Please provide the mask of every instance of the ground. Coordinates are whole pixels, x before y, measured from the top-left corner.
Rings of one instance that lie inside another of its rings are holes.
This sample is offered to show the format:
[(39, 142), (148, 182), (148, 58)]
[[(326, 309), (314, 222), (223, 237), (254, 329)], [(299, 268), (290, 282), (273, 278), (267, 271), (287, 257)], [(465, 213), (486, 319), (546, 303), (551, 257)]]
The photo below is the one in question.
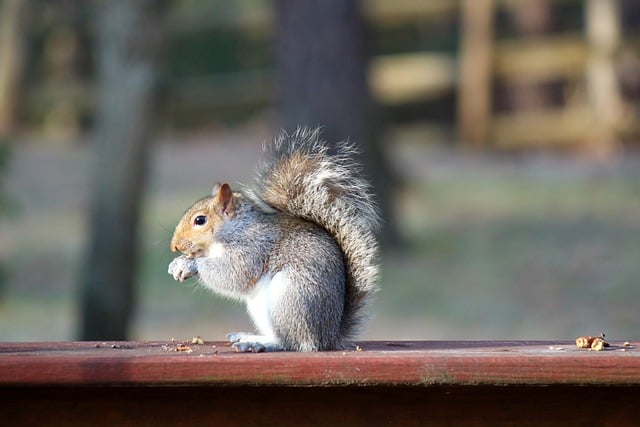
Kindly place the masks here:
[[(397, 189), (395, 204), (404, 244), (397, 248), (387, 248), (383, 254), (381, 289), (373, 308), (374, 315), (364, 339), (572, 339), (579, 335), (606, 333), (609, 339), (638, 340), (637, 302), (640, 298), (640, 159), (631, 155), (597, 163), (563, 155), (474, 155), (442, 146), (427, 139), (398, 137), (386, 144), (395, 169), (401, 172), (405, 184)], [(0, 258), (9, 267), (10, 277), (0, 296), (0, 340), (63, 340), (75, 338), (77, 314), (77, 278), (86, 241), (85, 219), (89, 193), (90, 159), (85, 145), (53, 147), (26, 141), (15, 148), (7, 185), (18, 206), (13, 218), (0, 220)], [(231, 132), (209, 132), (198, 135), (166, 136), (157, 141), (148, 197), (145, 201), (142, 261), (139, 271), (138, 307), (131, 338), (145, 340), (186, 339), (198, 335), (210, 340), (222, 339), (225, 332), (252, 329), (243, 307), (209, 294), (194, 283), (178, 284), (165, 271), (173, 255), (167, 247), (175, 224), (189, 203), (208, 192), (215, 181), (247, 182), (260, 155), (259, 146), (269, 133), (260, 127)]]

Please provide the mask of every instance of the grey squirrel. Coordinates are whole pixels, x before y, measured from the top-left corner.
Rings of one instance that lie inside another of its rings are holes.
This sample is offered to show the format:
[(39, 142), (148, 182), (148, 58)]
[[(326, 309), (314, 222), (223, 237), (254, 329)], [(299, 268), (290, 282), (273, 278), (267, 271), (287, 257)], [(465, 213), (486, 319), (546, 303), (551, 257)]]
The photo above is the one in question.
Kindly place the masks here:
[(366, 317), (367, 306), (377, 287), (378, 259), (375, 232), (379, 222), (379, 216), (367, 181), (360, 176), (360, 166), (352, 159), (356, 149), (348, 142), (338, 143), (334, 151), (320, 138), (320, 130), (303, 128), (290, 135), (284, 132), (263, 148), (270, 157), (258, 168), (254, 184), (234, 192), (228, 184), (215, 184), (212, 194), (197, 201), (186, 211), (176, 228), (170, 246), (172, 250), (184, 253), (170, 263), (168, 271), (178, 282), (197, 276), (201, 284), (216, 293), (245, 303), (259, 334), (231, 333), (226, 336), (238, 351), (251, 352), (292, 350), (297, 351), (318, 351), (344, 348), (347, 340), (354, 338)]

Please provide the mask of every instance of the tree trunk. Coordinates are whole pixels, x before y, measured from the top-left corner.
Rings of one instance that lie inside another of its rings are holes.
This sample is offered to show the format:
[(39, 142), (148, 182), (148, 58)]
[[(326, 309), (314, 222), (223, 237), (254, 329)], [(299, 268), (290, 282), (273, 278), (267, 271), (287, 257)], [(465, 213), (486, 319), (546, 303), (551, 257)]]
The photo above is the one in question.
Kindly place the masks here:
[(356, 142), (362, 149), (366, 172), (372, 181), (386, 223), (381, 237), (383, 242), (394, 241), (396, 235), (392, 220), (391, 201), (392, 180), (380, 146), (380, 130), (375, 124), (374, 109), (367, 80), (369, 57), (366, 26), (357, 0), (276, 0), (276, 57), (279, 83), (280, 123), (287, 131), (293, 131), (299, 126), (323, 126), (323, 138), (330, 142), (348, 140)]
[(160, 32), (164, 26), (161, 21), (163, 7), (161, 2), (152, 0), (112, 0), (96, 3), (94, 13), (97, 29), (96, 56), (98, 75), (98, 102), (93, 146), (94, 156), (91, 215), (89, 220), (90, 240), (82, 280), (82, 320), (80, 336), (83, 340), (109, 340), (126, 339), (135, 301), (134, 280), (137, 255), (139, 212), (147, 174), (147, 160), (153, 125), (152, 121), (159, 77), (158, 69), (162, 39)]

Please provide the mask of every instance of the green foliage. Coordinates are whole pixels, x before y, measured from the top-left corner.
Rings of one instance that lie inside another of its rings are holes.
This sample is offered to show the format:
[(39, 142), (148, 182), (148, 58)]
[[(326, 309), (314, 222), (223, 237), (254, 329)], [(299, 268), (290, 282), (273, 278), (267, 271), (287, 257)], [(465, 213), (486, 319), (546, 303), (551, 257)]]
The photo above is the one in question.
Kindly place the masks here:
[(220, 73), (225, 73), (267, 68), (272, 66), (267, 40), (255, 37), (250, 34), (223, 30), (212, 29), (207, 31), (182, 35), (173, 39), (171, 43), (169, 64), (170, 68), (169, 73), (172, 78), (180, 78), (197, 77)]

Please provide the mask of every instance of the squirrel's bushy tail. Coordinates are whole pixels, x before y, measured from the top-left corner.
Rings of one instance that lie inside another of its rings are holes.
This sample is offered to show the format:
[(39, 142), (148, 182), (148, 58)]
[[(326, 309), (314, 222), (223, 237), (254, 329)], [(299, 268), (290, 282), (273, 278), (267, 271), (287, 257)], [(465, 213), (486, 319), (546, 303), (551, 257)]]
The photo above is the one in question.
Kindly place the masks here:
[(352, 159), (357, 152), (353, 144), (346, 142), (337, 143), (333, 151), (320, 137), (320, 129), (301, 128), (291, 135), (283, 132), (271, 143), (265, 145), (265, 152), (270, 155), (258, 170), (253, 190), (255, 195), (276, 209), (313, 222), (321, 226), (334, 236), (344, 253), (347, 273), (345, 307), (341, 331), (342, 338), (352, 339), (366, 316), (365, 307), (375, 292), (378, 269), (378, 251), (375, 231), (379, 223), (379, 215), (367, 181), (360, 176), (361, 167)]

